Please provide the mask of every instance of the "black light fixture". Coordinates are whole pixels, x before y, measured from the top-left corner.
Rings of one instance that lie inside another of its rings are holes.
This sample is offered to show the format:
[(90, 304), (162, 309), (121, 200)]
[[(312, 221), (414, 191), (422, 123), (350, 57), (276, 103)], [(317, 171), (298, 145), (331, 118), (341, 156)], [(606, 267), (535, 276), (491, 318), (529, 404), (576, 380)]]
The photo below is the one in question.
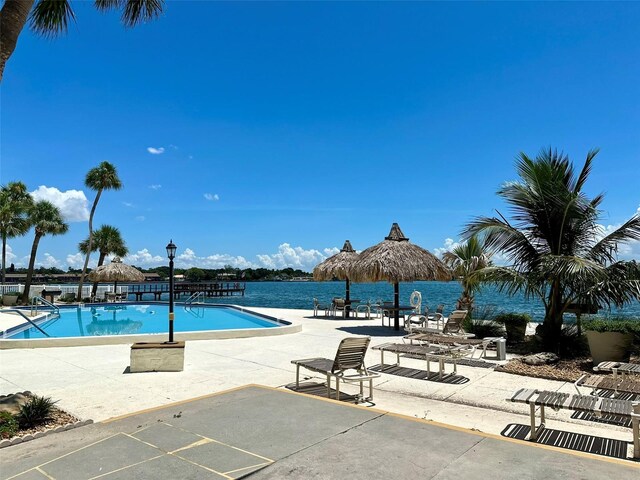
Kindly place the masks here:
[(174, 343), (174, 261), (173, 263), (177, 247), (170, 239), (170, 243), (166, 247), (167, 255), (169, 259), (169, 343)]

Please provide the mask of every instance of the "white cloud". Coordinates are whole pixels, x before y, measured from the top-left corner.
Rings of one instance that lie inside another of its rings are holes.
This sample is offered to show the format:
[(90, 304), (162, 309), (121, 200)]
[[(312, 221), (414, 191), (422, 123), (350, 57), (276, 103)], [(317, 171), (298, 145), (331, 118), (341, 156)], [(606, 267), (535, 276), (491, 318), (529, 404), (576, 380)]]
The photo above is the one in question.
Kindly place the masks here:
[(226, 254), (215, 254), (204, 257), (198, 257), (192, 249), (186, 248), (183, 253), (182, 253), (176, 257), (176, 264), (183, 268), (188, 268), (195, 267), (217, 269), (229, 265), (235, 268), (245, 269), (258, 267), (259, 265), (249, 261), (245, 258), (241, 256), (234, 256)]
[(44, 253), (44, 260), (37, 261), (36, 263), (40, 266), (42, 266), (46, 268), (54, 268), (52, 267), (60, 268), (62, 267), (62, 263), (54, 257), (48, 253)]
[(122, 204), (127, 207), (130, 208), (132, 208), (134, 205), (133, 204), (129, 202), (124, 202), (123, 200)]
[(44, 200), (48, 201), (58, 207), (64, 219), (69, 222), (78, 222), (87, 221), (89, 217), (89, 212), (87, 207), (88, 201), (83, 191), (79, 190), (68, 190), (63, 192), (54, 187), (49, 187), (41, 185), (35, 191), (31, 192), (31, 196), (37, 201)]
[(148, 147), (147, 150), (150, 153), (154, 155), (157, 155), (162, 154), (165, 152), (165, 148), (163, 147), (153, 148), (155, 147)]
[(440, 258), (442, 258), (443, 254), (449, 251), (451, 251), (455, 248), (461, 243), (457, 242), (450, 238), (446, 238), (444, 242), (444, 246), (442, 247), (436, 248), (434, 249), (434, 253)]
[(205, 199), (209, 201), (218, 201), (219, 199), (219, 195), (217, 194), (205, 193), (204, 196)]
[(123, 260), (123, 262), (131, 265), (144, 266), (155, 266), (166, 263), (168, 260), (162, 256), (156, 255), (152, 255), (146, 248), (136, 252), (136, 253), (127, 255)]
[[(434, 252), (438, 258), (442, 259), (443, 254), (454, 249), (463, 243), (461, 240), (456, 241), (450, 238), (446, 238), (442, 247), (435, 248)], [(508, 264), (508, 260), (506, 256), (501, 253), (494, 253), (491, 257), (492, 262), (496, 265), (502, 266)]]
[(137, 221), (142, 222), (146, 220), (146, 217), (142, 215), (138, 216), (136, 216), (135, 219)]
[(265, 268), (280, 269), (290, 267), (307, 271), (311, 271), (315, 266), (327, 257), (319, 251), (314, 249), (306, 250), (301, 247), (293, 247), (288, 243), (284, 243), (279, 246), (277, 253), (269, 254), (257, 255), (260, 262)]
[(159, 184), (151, 184), (153, 185), (149, 185), (148, 189), (149, 188), (153, 190), (158, 190), (163, 186)]
[[(68, 254), (66, 257), (66, 264), (70, 267), (76, 269), (84, 267), (85, 255), (79, 252), (74, 254)], [(97, 265), (97, 260), (94, 255), (90, 258), (89, 265), (88, 263), (89, 268), (95, 268)]]
[[(14, 262), (17, 257), (13, 252), (11, 247), (7, 242), (6, 247), (6, 252), (5, 250), (6, 258), (6, 263), (7, 267), (13, 262)], [(0, 261), (1, 263), (1, 258)]]

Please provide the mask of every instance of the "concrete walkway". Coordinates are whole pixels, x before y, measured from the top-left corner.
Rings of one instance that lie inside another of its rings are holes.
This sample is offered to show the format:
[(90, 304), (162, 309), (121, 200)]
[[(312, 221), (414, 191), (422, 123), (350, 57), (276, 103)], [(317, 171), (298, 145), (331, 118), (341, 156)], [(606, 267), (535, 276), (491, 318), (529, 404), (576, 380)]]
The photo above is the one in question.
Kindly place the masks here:
[(106, 423), (96, 424), (11, 447), (9, 455), (3, 455), (1, 479), (49, 479), (82, 480), (99, 478), (107, 480), (178, 478), (182, 479), (263, 478), (381, 479), (400, 478), (454, 479), (487, 477), (495, 479), (531, 478), (638, 479), (640, 469), (623, 461), (607, 460), (421, 421), (380, 411), (259, 386), (250, 386), (228, 392), (129, 416)]
[[(380, 320), (312, 319), (310, 310), (254, 309), (302, 324), (302, 333), (272, 337), (220, 340), (188, 341), (185, 355), (185, 371), (177, 373), (126, 373), (129, 362), (129, 345), (120, 345), (8, 350), (0, 351), (0, 395), (27, 390), (59, 400), (60, 406), (83, 419), (104, 420), (112, 417), (249, 384), (261, 384), (279, 388), (293, 382), (295, 369), (290, 363), (292, 359), (318, 356), (333, 357), (340, 340), (349, 335), (372, 335), (372, 346), (389, 341), (401, 341), (399, 335), (380, 324)], [(460, 384), (431, 381), (386, 374), (375, 382), (375, 408), (493, 434), (520, 436), (529, 421), (527, 406), (505, 401), (518, 388), (537, 388), (558, 391), (574, 392), (573, 386), (564, 382), (549, 381), (496, 372), (492, 369), (460, 366), (457, 371), (463, 380)], [(550, 430), (616, 440), (628, 447), (631, 437), (631, 429), (574, 419), (569, 411), (549, 412), (547, 425)], [(403, 358), (402, 366), (425, 370), (424, 361)], [(379, 363), (380, 355), (371, 350), (367, 357), (369, 367)], [(324, 378), (316, 377), (308, 380), (322, 382)]]

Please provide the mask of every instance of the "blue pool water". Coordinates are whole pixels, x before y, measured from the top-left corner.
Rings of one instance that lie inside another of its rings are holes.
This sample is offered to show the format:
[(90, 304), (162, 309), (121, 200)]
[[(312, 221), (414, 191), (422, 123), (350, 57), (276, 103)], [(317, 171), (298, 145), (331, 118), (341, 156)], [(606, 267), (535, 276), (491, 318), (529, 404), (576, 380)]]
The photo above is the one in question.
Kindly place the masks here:
[[(51, 337), (56, 338), (113, 335), (130, 335), (168, 332), (168, 305), (156, 304), (128, 304), (126, 305), (107, 305), (79, 308), (60, 308), (60, 317), (37, 324)], [(174, 331), (179, 332), (257, 328), (269, 328), (279, 326), (275, 322), (233, 308), (220, 306), (193, 306), (188, 308), (177, 304), (174, 309), (175, 316)], [(37, 338), (47, 337), (34, 326), (24, 330), (9, 334), (8, 338), (16, 339)]]

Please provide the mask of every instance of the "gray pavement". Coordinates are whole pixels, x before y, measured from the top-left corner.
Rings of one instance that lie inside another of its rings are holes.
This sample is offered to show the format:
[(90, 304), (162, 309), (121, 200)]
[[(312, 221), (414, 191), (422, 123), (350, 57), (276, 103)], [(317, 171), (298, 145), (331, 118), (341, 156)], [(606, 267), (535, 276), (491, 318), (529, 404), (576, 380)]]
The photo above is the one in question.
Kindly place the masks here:
[(384, 412), (266, 387), (249, 386), (52, 435), (0, 450), (0, 479), (135, 479), (300, 478), (343, 479), (412, 478), (447, 479), (474, 478), (511, 479), (515, 478), (592, 479), (613, 478), (620, 480), (640, 478), (640, 468), (634, 463), (567, 451), (431, 423)]

